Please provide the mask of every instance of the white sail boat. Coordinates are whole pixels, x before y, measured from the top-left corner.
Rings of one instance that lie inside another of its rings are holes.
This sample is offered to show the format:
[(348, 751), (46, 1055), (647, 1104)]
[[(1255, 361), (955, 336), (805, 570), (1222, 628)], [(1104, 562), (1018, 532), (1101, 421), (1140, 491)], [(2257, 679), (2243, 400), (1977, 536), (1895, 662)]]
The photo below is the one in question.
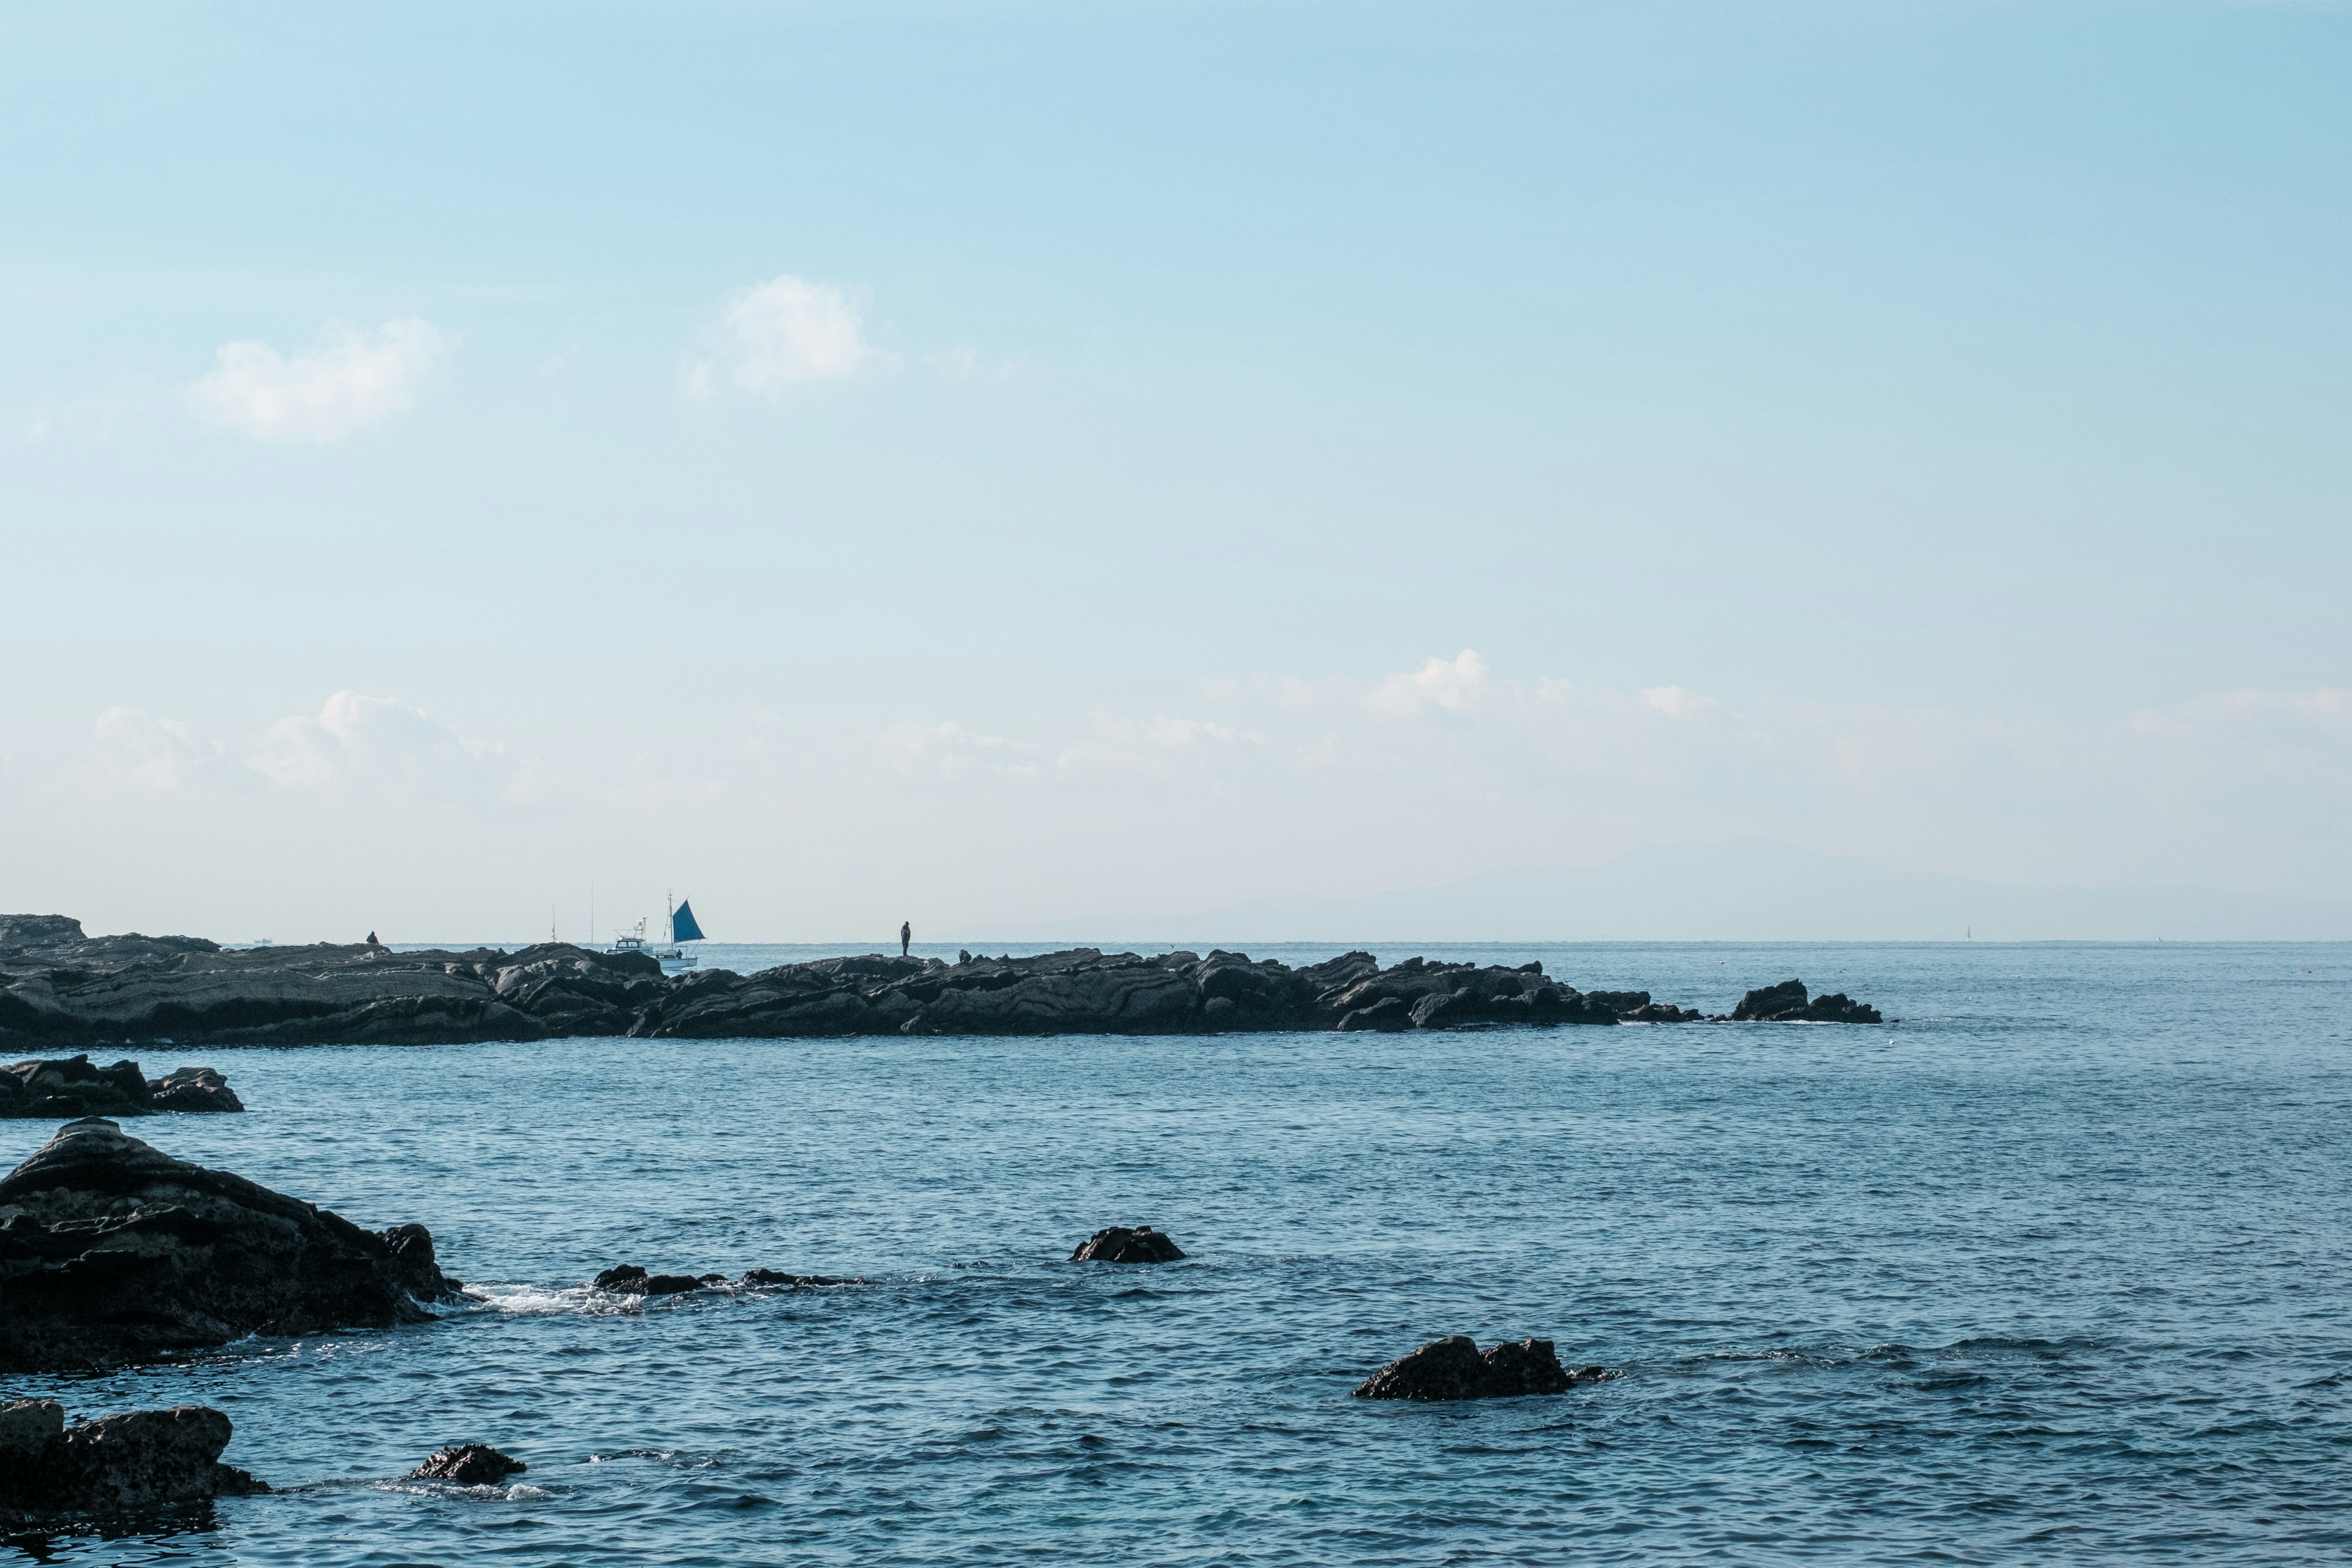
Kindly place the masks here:
[(641, 918), (633, 932), (620, 933), (609, 952), (614, 953), (644, 952), (656, 959), (665, 973), (678, 973), (698, 967), (699, 958), (682, 944), (705, 940), (705, 935), (693, 915), (689, 900), (673, 905), (668, 915), (669, 934), (666, 944), (655, 944), (646, 935), (646, 921)]

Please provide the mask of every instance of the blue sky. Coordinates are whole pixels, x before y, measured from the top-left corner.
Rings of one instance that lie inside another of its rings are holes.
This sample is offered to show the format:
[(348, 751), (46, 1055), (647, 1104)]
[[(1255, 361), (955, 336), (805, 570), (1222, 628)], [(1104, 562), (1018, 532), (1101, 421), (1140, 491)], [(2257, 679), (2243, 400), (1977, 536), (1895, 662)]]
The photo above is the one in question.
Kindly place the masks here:
[(824, 940), (922, 914), (946, 930), (1375, 893), (1519, 864), (1591, 863), (1639, 845), (1758, 835), (1913, 869), (2004, 880), (2352, 894), (2347, 427), (2352, 410), (2352, 15), (2336, 5), (2041, 5), (429, 6), (16, 6), (0, 24), (0, 538), (16, 590), (0, 633), (0, 904), (222, 934), (523, 936), (598, 879), (616, 909), (680, 884), (738, 936)]

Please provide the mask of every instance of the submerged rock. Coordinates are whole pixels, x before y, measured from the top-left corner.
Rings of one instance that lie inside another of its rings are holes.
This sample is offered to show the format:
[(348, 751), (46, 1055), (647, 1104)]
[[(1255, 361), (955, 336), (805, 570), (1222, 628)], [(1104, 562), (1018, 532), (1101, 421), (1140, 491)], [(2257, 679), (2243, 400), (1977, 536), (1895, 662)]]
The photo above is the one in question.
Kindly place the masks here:
[(244, 1108), (221, 1074), (208, 1068), (184, 1068), (157, 1079), (147, 1079), (134, 1061), (123, 1060), (103, 1068), (93, 1064), (86, 1054), (65, 1058), (23, 1061), (0, 1068), (0, 1118), (73, 1119), (87, 1116), (134, 1116), (160, 1112), (242, 1112)]
[(220, 1345), (249, 1334), (303, 1334), (425, 1321), (428, 1303), (456, 1300), (461, 1284), (438, 1268), (429, 1232), (413, 1223), (377, 1232), (237, 1176), (178, 1161), (124, 1133), (110, 1121), (93, 1118), (70, 1122), (0, 1183), (0, 1371), (49, 1371), (110, 1364)]
[(1729, 1016), (1733, 1021), (1794, 1021), (1879, 1024), (1885, 1020), (1875, 1007), (1855, 1001), (1841, 993), (1809, 998), (1807, 988), (1801, 980), (1794, 979), (1747, 992)]
[(1605, 1369), (1591, 1365), (1570, 1372), (1559, 1363), (1552, 1341), (1534, 1339), (1500, 1342), (1482, 1353), (1469, 1337), (1454, 1336), (1431, 1342), (1380, 1369), (1352, 1392), (1356, 1398), (1444, 1401), (1559, 1394), (1579, 1383), (1595, 1381), (1606, 1375)]
[(866, 1283), (862, 1279), (839, 1278), (816, 1275), (798, 1275), (761, 1268), (746, 1271), (735, 1283), (740, 1289), (789, 1289)]
[(721, 1276), (691, 1277), (679, 1275), (652, 1275), (641, 1266), (621, 1265), (600, 1272), (591, 1283), (593, 1288), (619, 1294), (646, 1297), (688, 1293), (722, 1279)]
[(22, 1400), (0, 1406), (0, 1521), (20, 1524), (55, 1518), (131, 1513), (220, 1497), (266, 1492), (269, 1488), (242, 1469), (218, 1462), (234, 1431), (228, 1415), (216, 1409), (194, 1405), (124, 1413), (69, 1426), (54, 1400)]
[(402, 1479), (408, 1480), (436, 1480), (468, 1486), (494, 1484), (511, 1475), (527, 1472), (527, 1465), (484, 1444), (467, 1444), (441, 1448)]
[(1117, 1263), (1150, 1263), (1182, 1260), (1185, 1255), (1170, 1237), (1146, 1225), (1133, 1227), (1115, 1226), (1099, 1230), (1072, 1252), (1070, 1261), (1100, 1261)]

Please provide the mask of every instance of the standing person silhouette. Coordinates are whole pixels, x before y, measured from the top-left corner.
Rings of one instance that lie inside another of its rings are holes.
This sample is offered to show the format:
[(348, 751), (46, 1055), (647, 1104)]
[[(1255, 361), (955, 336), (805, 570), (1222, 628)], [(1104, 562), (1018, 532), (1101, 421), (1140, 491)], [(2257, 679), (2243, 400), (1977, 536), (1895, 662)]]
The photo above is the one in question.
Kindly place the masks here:
[(911, 939), (911, 922), (902, 922), (900, 934), (902, 950), (902, 958), (908, 956)]

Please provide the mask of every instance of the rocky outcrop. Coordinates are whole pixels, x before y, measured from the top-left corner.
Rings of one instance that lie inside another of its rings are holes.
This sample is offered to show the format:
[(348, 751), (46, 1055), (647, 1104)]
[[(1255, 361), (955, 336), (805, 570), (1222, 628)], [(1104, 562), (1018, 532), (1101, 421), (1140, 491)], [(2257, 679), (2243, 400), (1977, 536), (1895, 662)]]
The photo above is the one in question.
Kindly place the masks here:
[(467, 1444), (441, 1448), (402, 1479), (408, 1480), (437, 1480), (463, 1486), (492, 1485), (511, 1475), (526, 1472), (529, 1466), (487, 1445)]
[(1099, 1230), (1072, 1252), (1070, 1261), (1098, 1261), (1115, 1263), (1151, 1263), (1179, 1261), (1186, 1256), (1169, 1237), (1147, 1225), (1133, 1227), (1115, 1226)]
[(68, 1426), (60, 1405), (47, 1400), (21, 1400), (0, 1406), (0, 1522), (16, 1525), (77, 1517), (131, 1514), (227, 1496), (266, 1492), (269, 1488), (242, 1469), (218, 1462), (233, 1433), (229, 1417), (218, 1409), (198, 1406), (129, 1412)]
[(125, 1060), (102, 1068), (94, 1065), (85, 1054), (66, 1059), (23, 1061), (0, 1068), (0, 1119), (71, 1119), (88, 1116), (134, 1116), (163, 1112), (242, 1112), (245, 1108), (221, 1074), (208, 1068), (183, 1068), (156, 1079), (146, 1079), (135, 1062)]
[(250, 1334), (303, 1334), (420, 1321), (430, 1317), (426, 1303), (457, 1300), (460, 1284), (439, 1270), (430, 1234), (417, 1224), (374, 1231), (237, 1176), (172, 1159), (100, 1118), (70, 1122), (0, 1183), (0, 1372), (49, 1371), (105, 1365), (214, 1347)]
[(1809, 998), (1807, 988), (1801, 980), (1791, 979), (1784, 983), (1747, 992), (1729, 1016), (1733, 1021), (1810, 1022), (1877, 1024), (1885, 1021), (1877, 1008), (1853, 1000), (1841, 993)]
[(1188, 1034), (1303, 1030), (1387, 1031), (1697, 1021), (1701, 1015), (1634, 991), (1578, 991), (1532, 963), (1513, 967), (1410, 960), (1387, 967), (1361, 951), (1297, 969), (1234, 952), (1107, 953), (1088, 947), (1021, 958), (965, 955), (958, 962), (875, 954), (783, 965), (747, 975), (712, 968), (667, 977), (647, 953), (604, 954), (567, 945), (404, 952), (372, 944), (229, 951), (192, 938), (83, 937), (74, 921), (47, 917), (0, 917), (0, 1048), (52, 1049), (140, 1044), (428, 1043), (583, 1036), (716, 1038), (927, 1035)]
[[(698, 1276), (651, 1274), (642, 1266), (622, 1265), (602, 1271), (591, 1282), (592, 1288), (622, 1296), (656, 1297), (690, 1293), (698, 1290), (730, 1287), (730, 1283), (722, 1273), (708, 1273)], [(731, 1283), (733, 1289), (756, 1290), (797, 1289), (824, 1286), (866, 1283), (863, 1279), (812, 1275), (799, 1275), (762, 1268), (751, 1268)]]
[(620, 1295), (653, 1297), (687, 1293), (723, 1282), (725, 1277), (715, 1274), (700, 1277), (676, 1275), (653, 1275), (641, 1266), (622, 1265), (601, 1271), (591, 1282), (593, 1288)]
[(1533, 1339), (1498, 1343), (1482, 1353), (1469, 1337), (1455, 1336), (1428, 1343), (1378, 1370), (1352, 1393), (1359, 1398), (1444, 1401), (1559, 1394), (1580, 1383), (1596, 1381), (1607, 1375), (1605, 1369), (1592, 1365), (1571, 1371), (1561, 1366), (1551, 1341)]

